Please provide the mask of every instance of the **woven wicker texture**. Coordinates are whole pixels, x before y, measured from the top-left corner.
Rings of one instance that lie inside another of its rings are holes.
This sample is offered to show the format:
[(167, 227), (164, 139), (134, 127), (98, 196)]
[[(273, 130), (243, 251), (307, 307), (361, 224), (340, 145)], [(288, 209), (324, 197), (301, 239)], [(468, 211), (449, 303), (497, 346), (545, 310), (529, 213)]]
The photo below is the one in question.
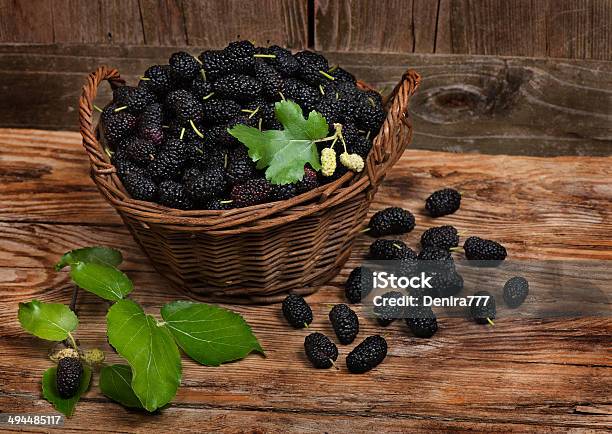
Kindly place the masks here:
[(378, 186), (389, 169), (399, 158), (412, 137), (412, 126), (408, 113), (409, 100), (421, 80), (416, 71), (408, 70), (386, 101), (388, 115), (374, 143), (363, 172), (357, 175), (349, 172), (337, 180), (289, 200), (224, 211), (197, 210), (185, 211), (170, 209), (157, 204), (132, 199), (124, 188), (99, 139), (99, 130), (94, 123), (93, 106), (98, 87), (105, 79), (113, 87), (124, 84), (117, 70), (103, 66), (89, 75), (79, 100), (80, 128), (84, 146), (91, 162), (91, 176), (103, 196), (117, 211), (156, 269), (177, 286), (210, 300), (240, 303), (267, 303), (280, 301), (289, 292), (310, 294), (336, 274), (350, 256), (354, 240), (360, 230)]

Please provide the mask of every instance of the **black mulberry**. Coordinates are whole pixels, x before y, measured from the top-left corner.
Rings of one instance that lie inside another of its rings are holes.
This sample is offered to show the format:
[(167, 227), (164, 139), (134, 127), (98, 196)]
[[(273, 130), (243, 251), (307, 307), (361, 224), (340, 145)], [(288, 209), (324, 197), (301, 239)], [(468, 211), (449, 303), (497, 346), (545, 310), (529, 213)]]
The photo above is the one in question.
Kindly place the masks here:
[(249, 102), (259, 97), (262, 92), (262, 84), (256, 79), (247, 75), (239, 74), (230, 74), (220, 78), (213, 84), (214, 93), (220, 98), (230, 99), (240, 102)]
[(336, 304), (331, 310), (329, 314), (329, 318), (336, 335), (340, 343), (344, 345), (352, 343), (358, 334), (359, 330), (359, 322), (356, 314), (347, 304)]
[(395, 319), (403, 318), (405, 314), (405, 307), (398, 304), (404, 295), (398, 291), (391, 291), (382, 295), (380, 305), (374, 306), (373, 311), (376, 317), (377, 321), (381, 326), (385, 327), (392, 323)]
[(143, 175), (131, 173), (126, 175), (122, 178), (122, 182), (129, 194), (136, 200), (149, 201), (151, 202), (157, 200), (157, 185), (149, 178)]
[(425, 208), (432, 217), (438, 217), (454, 213), (459, 209), (461, 201), (461, 194), (456, 190), (449, 188), (444, 188), (446, 189), (439, 190), (433, 193), (426, 199)]
[(375, 335), (367, 338), (354, 348), (349, 354), (346, 359), (346, 363), (347, 367), (351, 373), (363, 373), (372, 369), (381, 363), (385, 358), (387, 354), (387, 342), (381, 335)]
[(289, 294), (284, 300), (282, 304), (282, 311), (284, 316), (292, 327), (297, 328), (303, 328), (308, 326), (312, 322), (313, 318), (312, 310), (304, 298), (295, 294)]
[(527, 280), (523, 277), (515, 276), (517, 277), (513, 277), (506, 282), (503, 289), (503, 297), (506, 305), (512, 308), (516, 308), (522, 304), (526, 298), (529, 292), (529, 284)]
[(57, 390), (60, 396), (65, 399), (73, 397), (77, 392), (80, 385), (83, 372), (83, 365), (79, 358), (73, 357), (65, 357), (59, 360), (56, 372), (56, 384)]
[(482, 298), (473, 298), (470, 307), (470, 313), (475, 322), (479, 324), (484, 324), (491, 323), (496, 316), (496, 305), (495, 300), (491, 294), (487, 291), (479, 291), (474, 294), (475, 297), (489, 297), (488, 299)]
[(177, 52), (172, 54), (169, 61), (170, 66), (176, 75), (185, 81), (191, 81), (198, 75), (201, 68), (200, 64), (193, 56), (188, 53), (184, 52)]
[(371, 244), (370, 249), (370, 257), (375, 260), (401, 260), (415, 255), (414, 251), (408, 247), (407, 247), (405, 243), (399, 240), (378, 239)]
[(425, 306), (412, 307), (414, 308), (409, 309), (408, 316), (405, 321), (414, 336), (421, 338), (430, 338), (437, 332), (438, 328), (437, 319), (431, 307)]
[(255, 179), (250, 179), (241, 184), (237, 184), (232, 188), (230, 196), (233, 201), (233, 205), (238, 208), (251, 206), (264, 203), (269, 201), (272, 189), (271, 184), (265, 178), (253, 178)]
[(170, 208), (185, 210), (193, 208), (193, 203), (188, 193), (183, 184), (169, 180), (168, 181), (164, 181), (159, 184), (159, 203)]
[(399, 207), (389, 207), (374, 214), (370, 220), (369, 225), (369, 234), (374, 237), (403, 234), (413, 230), (415, 226), (415, 219), (412, 213)]
[(373, 290), (373, 275), (371, 270), (366, 267), (357, 267), (352, 270), (345, 285), (345, 294), (350, 303), (358, 303)]
[(338, 350), (335, 344), (326, 336), (317, 332), (309, 335), (305, 338), (304, 345), (306, 355), (315, 368), (322, 369), (327, 369), (334, 365), (333, 361), (337, 360), (338, 354)]
[(467, 260), (484, 261), (492, 261), (496, 263), (505, 259), (507, 255), (506, 249), (500, 244), (494, 241), (480, 238), (481, 237), (472, 236), (465, 241), (463, 246)]
[(449, 249), (453, 247), (457, 247), (459, 242), (459, 236), (456, 229), (453, 226), (447, 225), (446, 226), (434, 227), (426, 230), (421, 237), (421, 245), (423, 248), (432, 247), (443, 249)]

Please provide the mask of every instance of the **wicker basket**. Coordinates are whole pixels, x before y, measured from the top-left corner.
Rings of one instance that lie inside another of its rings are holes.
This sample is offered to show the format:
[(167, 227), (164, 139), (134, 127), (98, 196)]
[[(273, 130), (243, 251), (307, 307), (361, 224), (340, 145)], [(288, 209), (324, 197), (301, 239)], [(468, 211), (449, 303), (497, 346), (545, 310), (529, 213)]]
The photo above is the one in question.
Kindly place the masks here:
[(377, 137), (363, 172), (356, 176), (350, 172), (337, 180), (289, 200), (224, 211), (199, 210), (185, 211), (170, 209), (157, 204), (132, 199), (124, 188), (99, 140), (99, 131), (93, 122), (93, 105), (99, 84), (107, 79), (112, 87), (124, 84), (116, 69), (100, 67), (88, 77), (79, 102), (80, 129), (91, 164), (91, 176), (104, 197), (117, 211), (156, 269), (178, 287), (209, 300), (242, 303), (267, 303), (280, 301), (288, 291), (304, 295), (312, 293), (336, 274), (350, 256), (355, 237), (359, 232), (373, 198), (388, 169), (398, 160), (412, 136), (412, 127), (408, 112), (409, 99), (419, 84), (420, 76), (409, 69), (386, 101), (388, 115)]

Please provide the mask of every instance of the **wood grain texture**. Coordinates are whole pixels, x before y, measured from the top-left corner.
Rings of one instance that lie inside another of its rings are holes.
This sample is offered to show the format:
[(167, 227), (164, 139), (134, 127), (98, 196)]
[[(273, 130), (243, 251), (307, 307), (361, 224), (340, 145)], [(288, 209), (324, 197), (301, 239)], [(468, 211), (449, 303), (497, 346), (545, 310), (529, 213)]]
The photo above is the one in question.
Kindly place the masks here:
[(612, 59), (612, 30), (610, 26), (612, 15), (612, 2), (601, 0), (440, 0), (423, 1), (417, 0), (406, 1), (384, 0), (374, 2), (342, 0), (338, 1), (317, 1), (315, 11), (315, 49), (335, 51), (401, 52), (523, 56), (556, 57), (582, 59)]
[[(339, 63), (360, 78), (380, 88), (391, 89), (409, 66), (415, 69), (423, 76), (422, 84), (411, 104), (415, 125), (415, 147), (460, 152), (476, 152), (533, 155), (612, 155), (612, 76), (608, 62), (510, 58), (494, 58), (486, 56), (445, 56), (344, 53), (325, 53), (331, 62)], [(0, 86), (5, 97), (0, 100), (0, 126), (60, 129), (76, 129), (78, 124), (76, 106), (81, 87), (87, 74), (103, 63), (117, 67), (130, 84), (135, 84), (138, 76), (151, 64), (165, 61), (172, 52), (183, 49), (196, 53), (200, 50), (195, 47), (124, 47), (117, 50), (110, 46), (74, 46), (58, 45), (53, 48), (38, 46), (0, 46)], [(103, 106), (110, 98), (109, 86), (102, 86), (98, 104)], [(56, 80), (60, 70), (61, 80)]]
[[(364, 376), (349, 375), (341, 362), (341, 371), (311, 371), (302, 351), (304, 336), (313, 330), (333, 334), (326, 318), (330, 303), (343, 302), (343, 285), (351, 268), (362, 262), (371, 238), (361, 235), (350, 262), (340, 274), (308, 299), (316, 316), (310, 330), (295, 331), (286, 326), (278, 305), (230, 307), (243, 314), (264, 346), (267, 356), (251, 355), (243, 361), (218, 368), (204, 368), (185, 358), (182, 388), (169, 408), (152, 416), (124, 409), (100, 395), (96, 379), (64, 429), (112, 432), (202, 431), (307, 432), (435, 431), (466, 430), (493, 432), (566, 432), (570, 430), (606, 431), (612, 423), (612, 362), (609, 357), (609, 338), (612, 328), (610, 318), (514, 319), (502, 305), (494, 330), (457, 318), (439, 318), (440, 330), (430, 341), (412, 338), (399, 321), (384, 330), (391, 349), (383, 365)], [(0, 325), (0, 407), (3, 411), (49, 413), (51, 408), (40, 396), (40, 374), (50, 365), (45, 344), (23, 332), (16, 319), (17, 303), (35, 298), (46, 301), (68, 303), (71, 289), (67, 271), (54, 272), (51, 267), (64, 250), (92, 244), (111, 245), (125, 253), (123, 268), (135, 282), (134, 299), (156, 316), (164, 302), (188, 297), (161, 279), (87, 177), (87, 166), (77, 133), (0, 129), (0, 251)], [(609, 179), (612, 158), (572, 157), (548, 158), (462, 155), (408, 149), (382, 185), (371, 212), (393, 204), (411, 209), (417, 217), (417, 229), (402, 238), (414, 247), (425, 227), (451, 223), (470, 233), (493, 237), (504, 243), (514, 259), (587, 259), (612, 260), (610, 234), (612, 230), (612, 190)], [(111, 363), (119, 361), (106, 342), (104, 331), (105, 304), (91, 294), (80, 292), (78, 306), (80, 322), (77, 337), (84, 346), (104, 348)], [(434, 220), (423, 215), (423, 199), (434, 189), (450, 185), (460, 189), (465, 194), (459, 213)], [(361, 337), (381, 330), (356, 306), (361, 319)], [(341, 360), (353, 346), (340, 347)]]
[(8, 42), (35, 43), (49, 43), (54, 42), (54, 35), (51, 0), (33, 0), (29, 1), (17, 0), (0, 0), (0, 41), (4, 43)]
[(187, 38), (183, 10), (183, 0), (140, 0), (139, 5), (144, 34), (144, 41), (146, 45), (160, 46), (169, 45), (187, 45)]
[(209, 1), (205, 2), (188, 0), (184, 0), (184, 6), (185, 22), (189, 45), (194, 45), (215, 48), (221, 48), (227, 45), (231, 40), (242, 39), (254, 40), (263, 44), (268, 41), (293, 48), (299, 48), (307, 45), (307, 2), (296, 0), (273, 1), (268, 0), (248, 1), (237, 0), (223, 1)]

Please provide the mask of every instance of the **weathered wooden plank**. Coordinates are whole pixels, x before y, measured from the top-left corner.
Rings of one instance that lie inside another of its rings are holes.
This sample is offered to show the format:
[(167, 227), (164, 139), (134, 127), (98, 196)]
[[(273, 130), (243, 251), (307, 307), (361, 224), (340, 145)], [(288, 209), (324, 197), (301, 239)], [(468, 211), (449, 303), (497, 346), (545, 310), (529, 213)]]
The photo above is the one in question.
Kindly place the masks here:
[[(423, 74), (423, 82), (411, 105), (415, 121), (415, 147), (453, 151), (542, 155), (612, 155), (612, 76), (607, 62), (506, 58), (499, 59), (480, 56), (438, 56), (383, 54), (327, 53), (330, 60), (341, 64), (362, 78), (380, 87), (391, 88), (409, 65)], [(115, 53), (107, 47), (92, 48), (92, 53), (84, 54), (85, 48), (68, 47), (66, 54), (60, 55), (63, 46), (53, 47), (53, 54), (42, 54), (39, 47), (5, 47), (0, 47), (0, 85), (5, 96), (0, 102), (0, 125), (57, 129), (77, 129), (76, 106), (80, 88), (87, 73), (103, 63), (118, 67), (131, 83), (151, 64), (164, 61), (177, 47), (120, 49)], [(103, 105), (109, 98), (108, 86), (102, 85), (99, 101)], [(200, 48), (186, 47), (196, 54)]]
[[(400, 52), (409, 53), (414, 51), (415, 39), (413, 13), (415, 6), (412, 0), (408, 1), (396, 0), (369, 0), (356, 3), (348, 0), (336, 1), (329, 1), (325, 0), (315, 2), (315, 27), (314, 31), (315, 45), (316, 50), (335, 51), (394, 52)], [(433, 37), (419, 34), (423, 40), (428, 39), (433, 43)], [(427, 46), (424, 40), (420, 45)]]
[[(581, 58), (592, 58), (592, 38), (595, 32), (592, 21), (593, 13), (593, 0), (557, 0), (555, 1), (548, 1), (548, 12), (546, 24), (547, 40), (547, 55), (554, 57)], [(601, 28), (596, 31), (599, 33), (606, 33), (609, 29)]]
[(594, 59), (602, 59), (611, 60), (610, 52), (612, 54), (612, 31), (610, 31), (610, 23), (612, 23), (612, 8), (609, 1), (605, 0), (593, 0), (592, 23), (591, 31), (592, 57)]
[[(533, 2), (529, 0), (494, 0), (490, 1), (454, 0), (451, 3), (451, 18), (452, 52), (457, 53), (506, 55), (521, 56), (547, 56), (546, 23), (547, 15), (546, 2)], [(561, 39), (570, 37), (564, 33), (560, 33)], [(571, 56), (557, 56), (561, 57), (573, 57)]]
[[(391, 416), (395, 418), (414, 418), (488, 421), (496, 423), (526, 423), (564, 427), (576, 426), (604, 428), (611, 418), (575, 413), (577, 402), (606, 407), (611, 387), (605, 341), (612, 325), (609, 319), (587, 319), (553, 322), (498, 320), (494, 331), (460, 319), (441, 319), (439, 332), (434, 339), (425, 341), (409, 337), (400, 321), (385, 329), (390, 348), (388, 358), (381, 367), (364, 376), (349, 375), (341, 362), (339, 371), (311, 372), (301, 350), (304, 335), (314, 330), (333, 333), (326, 318), (328, 304), (338, 300), (337, 290), (320, 292), (310, 299), (316, 316), (310, 331), (295, 331), (286, 326), (279, 314), (279, 306), (246, 306), (232, 307), (244, 315), (266, 350), (267, 358), (253, 355), (241, 362), (218, 368), (202, 368), (186, 358), (183, 365), (183, 385), (174, 402), (179, 407), (218, 408), (235, 410), (265, 408), (282, 412), (327, 413), (351, 415)], [(3, 394), (38, 398), (40, 373), (49, 365), (44, 344), (20, 331), (15, 318), (16, 302), (34, 297), (45, 300), (68, 301), (70, 290), (56, 285), (46, 292), (27, 290), (3, 290), (2, 295), (11, 308), (0, 311), (4, 327), (0, 376)], [(105, 342), (104, 329), (105, 304), (89, 294), (79, 296), (80, 327), (77, 336), (83, 346), (99, 346), (108, 352), (108, 363), (120, 362)], [(174, 291), (165, 289), (155, 277), (132, 273), (137, 289), (133, 296), (152, 314), (166, 301), (182, 297)], [(361, 336), (379, 332), (379, 327), (360, 312), (362, 319)], [(86, 397), (99, 401), (103, 399), (95, 386)], [(341, 347), (341, 361), (351, 347)]]
[(182, 0), (140, 0), (139, 5), (144, 34), (144, 44), (149, 45), (157, 46), (164, 45), (187, 45), (187, 38), (183, 16), (183, 4)]
[[(500, 302), (495, 328), (483, 327), (461, 318), (439, 318), (440, 330), (431, 341), (412, 338), (401, 321), (384, 329), (390, 348), (388, 358), (381, 367), (364, 376), (348, 375), (342, 361), (352, 346), (341, 348), (340, 371), (311, 371), (301, 351), (306, 330), (294, 331), (285, 325), (278, 306), (231, 306), (246, 318), (266, 349), (267, 358), (255, 355), (219, 368), (204, 368), (185, 358), (183, 384), (171, 407), (153, 416), (123, 409), (102, 397), (95, 382), (66, 428), (72, 429), (85, 419), (105, 431), (155, 430), (156, 426), (181, 423), (180, 429), (217, 429), (236, 430), (246, 426), (271, 431), (449, 430), (462, 429), (497, 431), (564, 431), (575, 428), (605, 431), (612, 422), (609, 340), (612, 324), (610, 318), (515, 319)], [(126, 256), (124, 268), (135, 282), (133, 297), (154, 315), (167, 301), (189, 297), (159, 278), (122, 225), (100, 226), (115, 212), (98, 197), (84, 205), (79, 197), (91, 185), (76, 133), (0, 130), (1, 157), (0, 190), (8, 214), (0, 216), (0, 297), (4, 302), (1, 312), (0, 406), (15, 412), (49, 412), (49, 405), (40, 398), (40, 374), (50, 365), (45, 344), (22, 331), (16, 319), (17, 303), (35, 298), (47, 301), (68, 303), (71, 290), (67, 272), (56, 273), (50, 268), (64, 250), (90, 244), (107, 244), (120, 248)], [(416, 213), (418, 228), (402, 239), (415, 248), (422, 229), (449, 222), (468, 232), (499, 239), (507, 246), (512, 258), (582, 258), (611, 259), (610, 158), (571, 157), (541, 158), (460, 155), (408, 150), (380, 188), (372, 212), (392, 204), (406, 207)], [(110, 363), (120, 361), (108, 348), (104, 333), (105, 304), (91, 294), (80, 292), (78, 306), (80, 325), (76, 335), (84, 346), (105, 348)], [(362, 260), (371, 238), (361, 235), (351, 261), (338, 277), (309, 298), (316, 317), (310, 329), (333, 334), (327, 318), (329, 304), (343, 301), (342, 286), (350, 269)], [(457, 214), (434, 220), (423, 216), (422, 201), (432, 190), (449, 185), (460, 189), (465, 197)], [(356, 307), (361, 319), (361, 337), (381, 332), (375, 322), (366, 318), (363, 307)], [(52, 211), (32, 207), (40, 193), (58, 192), (46, 204)], [(46, 219), (63, 225), (27, 221)]]
[[(393, 354), (406, 358), (418, 358), (430, 354), (437, 359), (450, 359), (454, 357), (467, 361), (481, 359), (484, 347), (488, 352), (486, 361), (520, 365), (534, 363), (545, 365), (599, 366), (612, 368), (612, 362), (606, 355), (607, 349), (606, 338), (612, 324), (611, 318), (566, 318), (542, 319), (535, 316), (517, 319), (515, 312), (499, 301), (495, 329), (478, 325), (464, 318), (439, 317), (439, 331), (431, 342), (411, 337), (404, 323), (399, 321), (383, 330), (393, 345)], [(58, 303), (69, 303), (72, 291), (68, 272), (56, 272), (50, 267), (6, 267), (0, 267), (1, 296), (9, 308), (0, 310), (0, 319), (3, 325), (3, 337), (7, 339), (19, 339), (27, 337), (19, 326), (15, 313), (19, 302), (35, 299)], [(145, 256), (130, 246), (125, 252), (128, 259), (122, 267), (135, 283), (134, 298), (155, 313), (164, 304), (175, 299), (185, 299), (190, 297), (179, 288), (172, 287), (146, 264)], [(284, 342), (299, 342), (301, 334), (285, 326), (278, 305), (265, 305), (259, 306), (235, 305), (230, 307), (244, 315), (257, 333), (273, 348), (274, 353), (286, 352), (288, 357), (295, 354), (297, 348), (281, 348)], [(352, 263), (348, 264), (339, 276), (308, 298), (316, 317), (312, 326), (334, 334), (326, 318), (330, 303), (345, 302), (343, 286), (351, 267), (359, 262), (362, 253), (355, 252)], [(78, 298), (79, 314), (82, 324), (78, 334), (81, 339), (98, 340), (106, 318), (99, 312), (105, 308), (98, 298), (82, 291)], [(369, 316), (365, 307), (353, 307), (360, 316), (363, 336), (382, 331)], [(551, 295), (542, 289), (534, 302), (552, 302)], [(465, 293), (472, 293), (473, 289), (471, 281), (466, 287)], [(22, 345), (35, 345), (40, 342), (35, 339)], [(538, 284), (532, 281), (532, 290), (537, 290)], [(138, 264), (143, 264), (139, 270), (132, 269)]]
[(580, 59), (611, 59), (612, 31), (608, 25), (612, 16), (612, 3), (600, 0), (533, 1), (529, 0), (452, 0), (396, 2), (392, 0), (373, 2), (351, 2), (347, 0), (342, 2), (322, 1), (316, 2), (315, 15), (315, 47), (324, 50), (336, 51), (421, 52), (492, 55), (556, 57)]
[[(507, 244), (516, 258), (579, 258), (610, 259), (609, 234), (612, 230), (612, 212), (609, 207), (612, 191), (609, 182), (611, 158), (577, 157), (539, 158), (495, 156), (478, 156), (420, 151), (408, 149), (389, 175), (380, 189), (373, 209), (400, 204), (413, 211), (418, 217), (420, 228), (450, 222), (469, 232), (493, 237)], [(74, 133), (16, 130), (0, 130), (0, 146), (3, 163), (0, 190), (5, 206), (0, 209), (0, 220), (7, 222), (55, 222), (94, 225), (120, 225), (120, 220), (111, 207), (105, 203), (88, 176), (88, 162), (81, 148), (79, 135)], [(461, 213), (435, 220), (424, 216), (422, 208), (424, 199), (434, 190), (449, 185), (459, 189), (465, 194)], [(20, 229), (28, 233), (43, 233), (51, 230), (39, 225), (25, 225)], [(482, 228), (483, 215), (500, 223), (496, 228)], [(408, 243), (416, 245), (421, 232), (416, 231), (406, 236)], [(125, 234), (120, 232), (108, 237), (107, 244), (117, 243)], [(87, 235), (74, 235), (78, 238), (65, 243), (86, 244)], [(59, 247), (47, 261), (48, 266), (61, 251)], [(71, 212), (65, 212), (66, 203), (71, 203)], [(31, 242), (40, 244), (40, 237), (33, 237)], [(84, 228), (79, 231), (95, 231), (95, 228)], [(94, 236), (101, 244), (105, 240)], [(28, 254), (34, 254), (36, 249), (31, 249)], [(4, 249), (12, 251), (8, 245)]]
[(270, 42), (294, 48), (301, 48), (307, 46), (308, 40), (307, 31), (308, 27), (307, 2), (296, 0), (273, 1), (269, 0), (245, 1), (240, 0), (203, 2), (199, 1), (183, 0), (183, 7), (188, 44), (210, 47), (224, 47), (230, 41), (238, 39), (246, 39), (258, 41), (262, 43)]
[(4, 43), (9, 42), (36, 43), (51, 43), (54, 41), (53, 34), (53, 20), (51, 0), (32, 0), (28, 1), (16, 0), (0, 0), (0, 41)]
[[(88, 426), (88, 432), (119, 433), (132, 432), (136, 429), (142, 432), (161, 432), (170, 425), (165, 420), (172, 421), (172, 431), (177, 433), (208, 432), (225, 432), (238, 433), (247, 432), (266, 433), (319, 433), (323, 430), (331, 431), (360, 433), (381, 432), (395, 432), (399, 431), (409, 433), (463, 431), (514, 433), (533, 433), (535, 424), (510, 421), (505, 423), (477, 419), (463, 420), (405, 415), (381, 417), (361, 414), (342, 415), (331, 412), (284, 411), (247, 409), (226, 409), (207, 406), (171, 406), (160, 414), (151, 415), (124, 409), (114, 404), (85, 396), (79, 403), (78, 410), (70, 421), (62, 428), (62, 432), (73, 433), (82, 432), (82, 426)], [(42, 411), (49, 404), (34, 396), (9, 396), (0, 398), (0, 405), (15, 408), (18, 413), (32, 412), (32, 408)], [(547, 427), (545, 432), (554, 433), (566, 433), (568, 428), (556, 427)], [(108, 425), (108, 414), (114, 415), (112, 427)], [(28, 427), (26, 432), (45, 432), (41, 430)], [(593, 429), (591, 433), (607, 432), (603, 429)], [(159, 427), (163, 423), (166, 428)]]
[(52, 2), (53, 14), (53, 22), (54, 42), (63, 43), (93, 43), (108, 42), (108, 38), (103, 29), (100, 19), (100, 1), (56, 0)]

